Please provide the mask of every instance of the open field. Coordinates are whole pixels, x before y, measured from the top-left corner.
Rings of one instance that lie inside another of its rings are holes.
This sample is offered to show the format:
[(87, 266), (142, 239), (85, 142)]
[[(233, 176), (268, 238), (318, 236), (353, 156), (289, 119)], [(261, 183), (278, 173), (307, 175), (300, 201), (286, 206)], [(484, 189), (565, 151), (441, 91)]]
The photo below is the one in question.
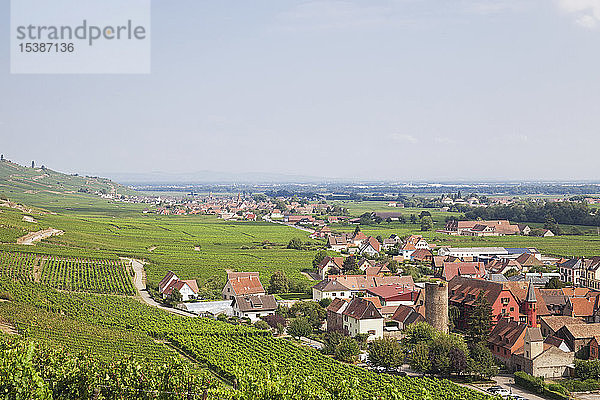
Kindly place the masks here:
[[(88, 196), (80, 196), (78, 208), (71, 201), (61, 214), (47, 213), (33, 216), (39, 221), (34, 228), (49, 226), (65, 231), (64, 235), (53, 237), (36, 244), (32, 250), (13, 244), (0, 244), (0, 249), (11, 251), (31, 251), (37, 254), (73, 257), (115, 259), (121, 256), (148, 260), (147, 269), (149, 284), (156, 284), (168, 270), (172, 270), (184, 279), (198, 279), (200, 285), (209, 280), (216, 281), (215, 286), (224, 284), (226, 269), (260, 272), (263, 283), (267, 283), (270, 276), (274, 271), (281, 270), (296, 282), (308, 282), (307, 278), (299, 272), (303, 269), (310, 268), (314, 251), (285, 249), (291, 238), (298, 237), (304, 241), (308, 241), (308, 234), (286, 226), (263, 222), (225, 222), (214, 216), (160, 216), (152, 214), (143, 214), (139, 206), (121, 203), (113, 204), (89, 201)], [(0, 225), (7, 218), (7, 223), (14, 223), (26, 215), (16, 209), (0, 213)], [(22, 222), (14, 225), (25, 230), (27, 222)], [(16, 240), (17, 233), (7, 238)]]

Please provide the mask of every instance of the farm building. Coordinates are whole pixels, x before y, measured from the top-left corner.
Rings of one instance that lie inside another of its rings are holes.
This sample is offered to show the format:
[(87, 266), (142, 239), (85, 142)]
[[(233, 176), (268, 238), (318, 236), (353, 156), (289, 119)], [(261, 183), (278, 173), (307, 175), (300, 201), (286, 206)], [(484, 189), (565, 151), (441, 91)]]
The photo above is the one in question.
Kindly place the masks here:
[(197, 284), (196, 280), (181, 280), (170, 270), (165, 277), (159, 282), (159, 293), (165, 298), (172, 297), (173, 290), (177, 289), (181, 293), (183, 301), (188, 301), (197, 298), (199, 290)]

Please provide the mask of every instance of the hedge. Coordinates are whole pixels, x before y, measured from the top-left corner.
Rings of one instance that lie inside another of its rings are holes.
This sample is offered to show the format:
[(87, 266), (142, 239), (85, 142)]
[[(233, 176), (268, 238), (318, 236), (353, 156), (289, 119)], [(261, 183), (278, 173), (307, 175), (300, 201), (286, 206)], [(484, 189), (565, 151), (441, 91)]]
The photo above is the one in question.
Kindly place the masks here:
[(546, 384), (543, 378), (533, 376), (521, 371), (517, 371), (514, 375), (515, 384), (522, 387), (530, 390), (543, 396), (556, 400), (568, 400), (569, 398), (567, 389), (559, 384)]

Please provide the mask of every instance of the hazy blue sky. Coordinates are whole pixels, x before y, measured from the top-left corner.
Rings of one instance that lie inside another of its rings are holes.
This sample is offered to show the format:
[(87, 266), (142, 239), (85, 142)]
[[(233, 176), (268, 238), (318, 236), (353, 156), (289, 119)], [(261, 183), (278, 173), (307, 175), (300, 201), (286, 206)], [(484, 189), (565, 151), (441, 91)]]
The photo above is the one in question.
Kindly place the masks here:
[(600, 134), (600, 0), (477, 0), (233, 1), (165, 0), (152, 2), (152, 71), (151, 75), (9, 75), (9, 1), (0, 1), (0, 31), (5, 39), (0, 42), (0, 152), (14, 161), (29, 163), (32, 159), (58, 170), (99, 174), (154, 171), (175, 172), (209, 170), (229, 172), (253, 171), (364, 179), (598, 179)]

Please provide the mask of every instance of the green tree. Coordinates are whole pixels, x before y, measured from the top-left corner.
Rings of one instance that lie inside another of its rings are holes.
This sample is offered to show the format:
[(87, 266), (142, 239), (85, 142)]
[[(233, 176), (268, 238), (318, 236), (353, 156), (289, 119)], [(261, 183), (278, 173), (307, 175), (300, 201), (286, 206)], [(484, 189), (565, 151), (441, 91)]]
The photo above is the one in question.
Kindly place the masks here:
[(315, 268), (322, 262), (325, 257), (327, 257), (327, 251), (323, 250), (319, 250), (315, 255), (315, 256), (312, 262), (313, 267)]
[(487, 338), (491, 329), (492, 323), (492, 307), (484, 296), (483, 291), (480, 291), (475, 302), (471, 313), (468, 318), (467, 324), (468, 322), (467, 336), (470, 343), (483, 343)]
[(519, 271), (516, 269), (511, 269), (504, 273), (504, 276), (507, 278), (511, 278), (509, 277), (515, 276), (519, 274)]
[(398, 341), (392, 338), (384, 338), (375, 340), (369, 343), (368, 348), (368, 355), (370, 363), (376, 366), (380, 366), (389, 369), (394, 369), (402, 365), (403, 359), (403, 353), (402, 348)]
[(546, 283), (545, 288), (548, 289), (561, 289), (565, 287), (565, 283), (561, 281), (558, 277), (553, 277)]
[(430, 372), (434, 374), (440, 374), (448, 377), (455, 367), (462, 366), (462, 370), (455, 372), (463, 372), (466, 368), (466, 356), (468, 349), (466, 344), (461, 336), (454, 334), (439, 333), (435, 339), (429, 345), (429, 355), (431, 363), (431, 367)]
[(432, 218), (429, 216), (425, 216), (421, 221), (421, 231), (428, 231), (434, 228), (432, 227), (434, 226)]
[(399, 264), (398, 261), (392, 259), (392, 260), (389, 261), (387, 266), (389, 270), (393, 273), (395, 273), (397, 272), (399, 268)]
[(322, 324), (328, 312), (318, 303), (314, 301), (301, 301), (294, 303), (290, 309), (290, 314), (296, 317), (305, 317), (314, 329), (319, 328)]
[(328, 297), (324, 297), (326, 298), (322, 298), (319, 302), (319, 305), (324, 308), (326, 309), (332, 302), (332, 299)]
[(431, 325), (425, 322), (418, 322), (408, 326), (404, 331), (404, 342), (408, 347), (413, 346), (420, 343), (430, 343), (437, 337), (438, 333)]
[(287, 246), (288, 249), (302, 250), (303, 249), (302, 240), (299, 238), (294, 238), (290, 240)]
[(268, 323), (262, 320), (259, 320), (254, 323), (254, 327), (258, 328), (256, 329), (266, 330), (270, 329), (270, 327)]
[(296, 338), (304, 337), (308, 337), (312, 332), (312, 327), (308, 319), (304, 317), (299, 317), (301, 318), (296, 318), (291, 321), (287, 329), (288, 334)]
[(429, 347), (427, 343), (422, 342), (411, 348), (409, 364), (412, 369), (418, 372), (423, 373), (428, 373), (431, 368), (431, 363), (429, 355)]
[(422, 211), (419, 215), (419, 218), (422, 219), (427, 216), (431, 217), (431, 213), (428, 211), (424, 211), (426, 210)]
[(460, 312), (459, 308), (453, 305), (450, 305), (448, 309), (448, 313), (449, 327), (451, 331), (455, 329), (457, 325), (457, 323), (460, 317)]
[(342, 340), (345, 336), (339, 332), (335, 331), (326, 334), (324, 342), (324, 346), (322, 349), (322, 353), (330, 355), (334, 355), (336, 347), (340, 344)]
[(176, 304), (180, 303), (183, 299), (183, 297), (179, 290), (176, 288), (175, 287), (172, 291), (170, 298), (171, 302), (175, 304)]
[(342, 267), (345, 273), (346, 272), (353, 271), (357, 269), (357, 262), (355, 257), (351, 255), (352, 256), (347, 257), (344, 259)]
[(275, 271), (270, 278), (268, 291), (272, 294), (279, 293), (285, 293), (289, 292), (289, 287), (290, 283), (287, 277), (284, 272), (280, 271)]
[(475, 343), (470, 350), (470, 356), (468, 362), (468, 371), (470, 374), (480, 378), (488, 379), (498, 374), (498, 368), (494, 357), (490, 350), (482, 343)]
[(336, 347), (335, 352), (335, 357), (336, 359), (344, 362), (351, 363), (355, 361), (360, 352), (359, 344), (352, 338), (344, 337), (341, 341)]

